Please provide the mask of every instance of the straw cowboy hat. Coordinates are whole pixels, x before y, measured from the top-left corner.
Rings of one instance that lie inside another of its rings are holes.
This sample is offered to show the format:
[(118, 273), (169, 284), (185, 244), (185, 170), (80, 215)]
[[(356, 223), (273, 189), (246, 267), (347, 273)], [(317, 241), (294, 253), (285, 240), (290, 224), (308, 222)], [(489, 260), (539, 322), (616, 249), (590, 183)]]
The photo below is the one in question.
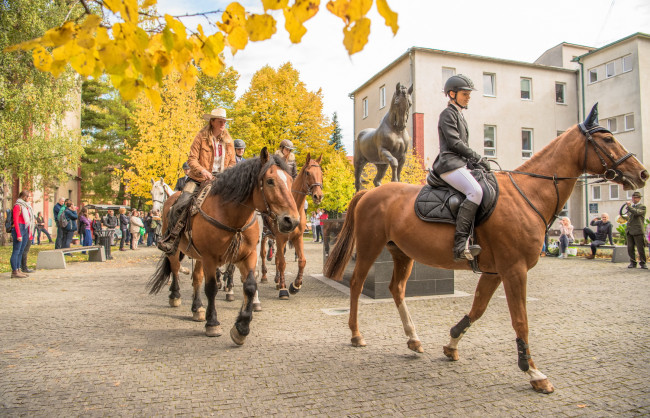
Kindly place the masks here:
[(203, 118), (208, 121), (212, 119), (222, 119), (228, 121), (232, 120), (232, 118), (227, 118), (226, 115), (226, 110), (222, 108), (216, 108), (211, 111), (211, 113), (207, 113), (203, 115)]

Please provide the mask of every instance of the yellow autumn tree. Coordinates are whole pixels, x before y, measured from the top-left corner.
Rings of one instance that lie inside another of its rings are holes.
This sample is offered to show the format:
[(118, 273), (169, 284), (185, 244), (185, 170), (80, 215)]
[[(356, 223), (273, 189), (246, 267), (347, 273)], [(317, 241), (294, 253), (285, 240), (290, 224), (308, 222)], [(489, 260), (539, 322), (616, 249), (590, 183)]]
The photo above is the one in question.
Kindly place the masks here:
[[(277, 31), (274, 13), (282, 12), (285, 22), (285, 29), (293, 43), (299, 43), (307, 30), (304, 23), (319, 12), (321, 0), (260, 0), (264, 13), (250, 13), (238, 2), (229, 3), (224, 10), (201, 13), (216, 30), (214, 34), (206, 34), (200, 24), (195, 30), (187, 29), (181, 20), (181, 16), (161, 15), (156, 12), (156, 0), (80, 0), (71, 6), (79, 12), (77, 19), (64, 22), (61, 26), (49, 29), (41, 37), (9, 47), (4, 51), (31, 50), (35, 67), (58, 76), (68, 64), (80, 75), (98, 77), (102, 74), (108, 74), (113, 85), (118, 89), (125, 100), (134, 99), (143, 91), (157, 110), (161, 105), (161, 90), (164, 77), (176, 71), (180, 78), (179, 83), (186, 91), (195, 86), (199, 69), (209, 76), (216, 76), (224, 67), (223, 51), (227, 47), (233, 54), (246, 47), (249, 41), (261, 41), (271, 38)], [(343, 44), (350, 55), (362, 50), (368, 40), (371, 22), (367, 15), (373, 4), (395, 35), (398, 29), (397, 16), (389, 7), (386, 0), (329, 0), (326, 5), (328, 11), (343, 21)], [(220, 15), (220, 20), (210, 20), (212, 14)]]
[[(354, 168), (343, 152), (337, 151), (331, 155), (328, 165), (326, 173), (324, 173), (324, 198), (320, 206), (331, 213), (341, 213), (346, 211), (350, 201), (355, 194), (354, 181)], [(309, 210), (313, 210), (311, 200)]]
[[(406, 159), (400, 178), (401, 182), (411, 184), (419, 185), (424, 183), (427, 173), (423, 166), (423, 161), (421, 157), (416, 154), (411, 150), (409, 150), (406, 155)], [(371, 189), (375, 187), (373, 183), (374, 178), (377, 172), (374, 164), (368, 163), (364, 168), (361, 180), (363, 188), (367, 189)], [(391, 181), (392, 175), (392, 171), (389, 167), (381, 182), (383, 184)]]
[(182, 175), (182, 165), (187, 159), (191, 144), (196, 134), (205, 122), (201, 119), (202, 111), (194, 91), (186, 92), (180, 82), (181, 76), (176, 73), (164, 78), (163, 88), (161, 89), (162, 107), (157, 111), (148, 100), (142, 98), (136, 99), (136, 108), (134, 114), (135, 123), (140, 135), (140, 139), (133, 147), (127, 144), (126, 155), (126, 164), (128, 168), (124, 172), (124, 179), (126, 186), (126, 191), (135, 196), (150, 198), (151, 180), (162, 177), (173, 187), (176, 180)]

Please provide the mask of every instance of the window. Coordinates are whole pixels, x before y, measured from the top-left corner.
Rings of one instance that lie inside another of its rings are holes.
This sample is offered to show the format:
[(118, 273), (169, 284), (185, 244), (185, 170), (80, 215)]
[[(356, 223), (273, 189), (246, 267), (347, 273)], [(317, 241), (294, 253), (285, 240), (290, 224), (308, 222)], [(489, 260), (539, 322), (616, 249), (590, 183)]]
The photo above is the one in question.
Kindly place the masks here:
[(610, 119), (606, 119), (606, 125), (608, 130), (613, 133), (617, 132), (617, 119), (615, 118), (608, 118)]
[(455, 75), (455, 68), (446, 67), (442, 67), (442, 81), (443, 91), (444, 89), (444, 85), (446, 82), (451, 76)]
[(631, 200), (633, 192), (635, 191), (633, 190), (629, 190), (627, 191), (626, 192), (626, 200)]
[(622, 71), (624, 72), (628, 72), (632, 70), (632, 55), (629, 55), (622, 58)]
[(596, 69), (591, 69), (593, 70), (589, 70), (589, 82), (592, 83), (597, 82), (598, 80), (598, 74)]
[(635, 130), (634, 129), (634, 116), (633, 114), (629, 114), (624, 116), (625, 127), (625, 131)]
[(606, 64), (606, 77), (609, 78), (615, 76), (615, 64), (614, 62), (610, 62)]
[(569, 211), (568, 202), (566, 202), (564, 206), (560, 211), (558, 215), (558, 217), (565, 217), (569, 215)]
[(385, 85), (383, 86), (381, 86), (379, 90), (379, 107), (380, 109), (384, 108), (386, 104)]
[(490, 96), (494, 97), (496, 95), (495, 88), (495, 74), (485, 73), (483, 75), (483, 85), (484, 93), (482, 93), (486, 96)]
[(533, 153), (533, 133), (532, 129), (522, 129), (522, 158), (526, 158), (526, 159), (531, 157)]
[(609, 187), (610, 200), (618, 200), (619, 198), (619, 186), (618, 184), (614, 184)]
[(496, 157), (496, 126), (484, 125), (484, 156), (489, 157)]
[(532, 98), (532, 80), (528, 78), (521, 78), (521, 99), (526, 100), (531, 100)]
[(601, 199), (600, 186), (592, 186), (592, 200), (596, 201), (600, 201)]
[(557, 104), (565, 104), (565, 93), (566, 85), (563, 83), (555, 83), (555, 87), (556, 101)]
[(363, 114), (363, 118), (366, 118), (368, 115), (368, 101), (367, 97), (365, 97), (362, 102)]

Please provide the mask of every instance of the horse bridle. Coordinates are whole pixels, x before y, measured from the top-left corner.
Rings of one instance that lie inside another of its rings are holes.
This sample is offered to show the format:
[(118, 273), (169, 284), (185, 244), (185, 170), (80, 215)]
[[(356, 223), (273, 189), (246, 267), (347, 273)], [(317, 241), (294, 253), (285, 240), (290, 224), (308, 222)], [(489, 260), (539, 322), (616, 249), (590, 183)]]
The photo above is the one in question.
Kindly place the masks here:
[[(306, 185), (307, 189), (307, 192), (303, 192), (302, 190), (297, 192), (305, 195), (309, 195), (313, 197), (313, 188), (317, 187), (318, 185), (322, 190), (323, 184), (317, 182), (313, 183), (307, 183), (306, 179), (304, 180), (303, 181), (303, 189)], [(314, 167), (321, 167), (317, 164), (312, 164), (305, 169), (308, 169)]]

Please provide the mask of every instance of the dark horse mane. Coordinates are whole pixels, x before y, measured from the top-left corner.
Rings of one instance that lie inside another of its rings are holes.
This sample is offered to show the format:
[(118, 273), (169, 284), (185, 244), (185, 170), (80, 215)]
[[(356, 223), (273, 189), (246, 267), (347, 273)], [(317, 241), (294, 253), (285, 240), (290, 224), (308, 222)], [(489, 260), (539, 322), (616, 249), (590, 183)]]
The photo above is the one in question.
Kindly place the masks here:
[(280, 156), (274, 154), (269, 156), (268, 162), (263, 166), (259, 157), (245, 160), (227, 169), (213, 180), (210, 195), (218, 195), (223, 199), (224, 203), (232, 202), (237, 203), (244, 203), (248, 198), (258, 184), (259, 178), (264, 175), (269, 168), (274, 165), (278, 166), (283, 170), (288, 173), (289, 169), (286, 163)]

